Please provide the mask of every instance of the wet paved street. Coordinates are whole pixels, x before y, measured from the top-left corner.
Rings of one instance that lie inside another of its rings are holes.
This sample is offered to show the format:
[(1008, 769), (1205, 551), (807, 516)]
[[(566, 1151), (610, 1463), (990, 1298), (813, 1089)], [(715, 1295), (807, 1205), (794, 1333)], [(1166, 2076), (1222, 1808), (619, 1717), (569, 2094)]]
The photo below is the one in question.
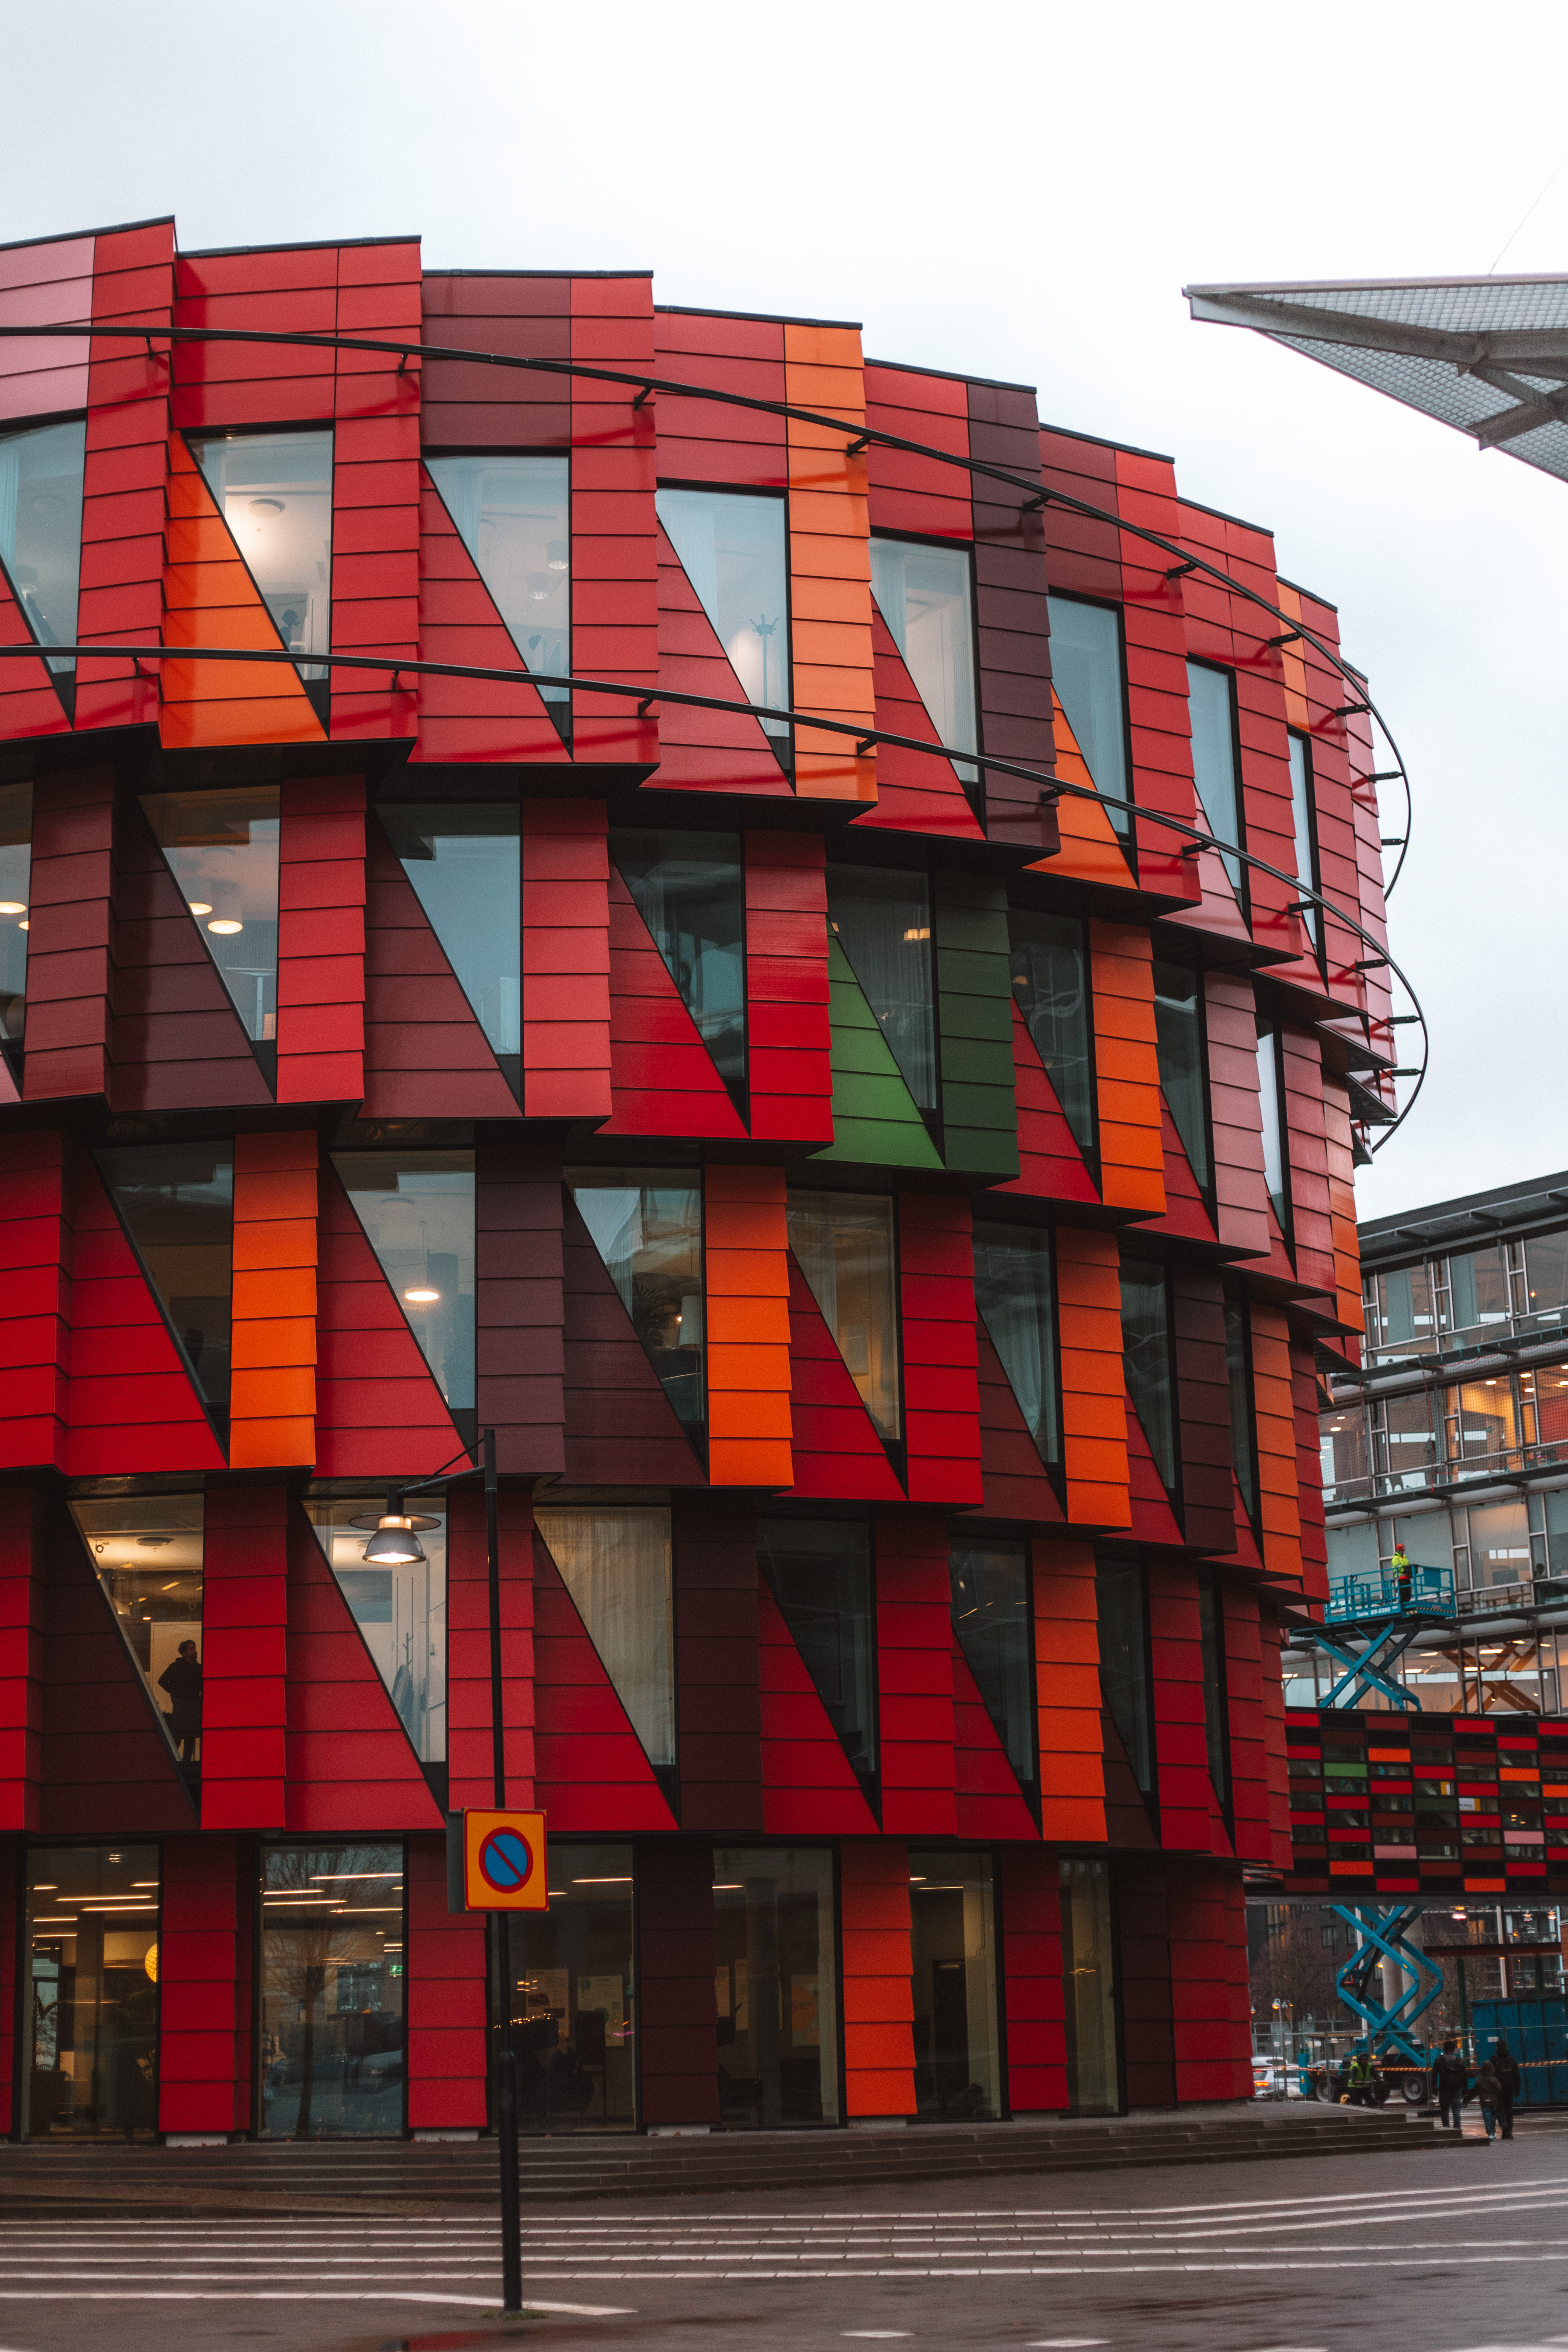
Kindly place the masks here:
[(1325, 2159), (1128, 2172), (1111, 2178), (934, 2184), (891, 2198), (784, 2194), (529, 2213), (523, 2226), (526, 2318), (500, 2325), (496, 2231), (487, 2218), (212, 2221), (0, 2220), (0, 2352), (60, 2352), (89, 2341), (116, 2352), (218, 2352), (239, 2345), (300, 2347), (300, 2352), (451, 2352), (515, 2336), (538, 2346), (652, 2352), (708, 2346), (787, 2352), (871, 2340), (1004, 2352), (1041, 2346), (1124, 2352), (1479, 2352), (1479, 2347), (1568, 2347), (1568, 2130), (1534, 2128), (1511, 2143)]

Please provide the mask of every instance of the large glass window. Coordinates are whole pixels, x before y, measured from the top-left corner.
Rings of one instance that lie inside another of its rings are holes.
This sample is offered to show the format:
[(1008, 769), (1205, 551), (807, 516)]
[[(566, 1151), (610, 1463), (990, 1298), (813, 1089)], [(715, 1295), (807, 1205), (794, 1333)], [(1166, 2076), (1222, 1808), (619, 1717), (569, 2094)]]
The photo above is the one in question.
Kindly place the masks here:
[(30, 919), (30, 848), (33, 788), (29, 782), (0, 785), (0, 1036), (20, 1042), (25, 1034), (27, 940)]
[(1528, 1280), (1526, 1292), (1529, 1314), (1548, 1332), (1563, 1322), (1568, 1306), (1568, 1231), (1531, 1238), (1527, 1246)]
[(326, 682), (328, 672), (308, 656), (330, 652), (333, 437), (330, 427), (295, 432), (192, 437), (191, 448), (285, 645), (300, 661), (300, 676), (308, 681)]
[(400, 1843), (279, 1845), (267, 1851), (263, 1861), (259, 2023), (260, 2131), (262, 2137), (399, 2137), (404, 2127), (405, 2076), (405, 1923), (404, 1852)]
[[(84, 419), (0, 433), (0, 563), (35, 639), (43, 646), (74, 644), (77, 640), (86, 434)], [(58, 676), (68, 677), (76, 667), (73, 657), (60, 656), (48, 665)]]
[(1060, 1426), (1051, 1235), (1045, 1229), (984, 1222), (973, 1229), (976, 1305), (1042, 1460), (1052, 1465), (1060, 1459)]
[(1450, 1464), (1499, 1466), (1500, 1460), (1518, 1446), (1519, 1435), (1512, 1381), (1506, 1376), (1466, 1382), (1445, 1391), (1447, 1453)]
[[(942, 742), (953, 751), (974, 751), (978, 746), (971, 555), (961, 544), (920, 543), (873, 536), (869, 541), (873, 596)], [(965, 785), (973, 785), (979, 772), (968, 761), (954, 763)]]
[[(694, 591), (723, 646), (747, 700), (778, 709), (792, 707), (785, 505), (782, 499), (740, 492), (661, 487), (657, 493), (657, 513)], [(764, 719), (761, 723), (768, 735), (788, 738), (788, 721)]]
[(1059, 1868), (1068, 2099), (1073, 2114), (1110, 2116), (1120, 2111), (1120, 2084), (1116, 2042), (1112, 1922), (1109, 1864), (1101, 1858), (1062, 1858)]
[(1562, 1458), (1562, 1449), (1568, 1445), (1568, 1363), (1538, 1367), (1521, 1375), (1521, 1406), (1525, 1444), (1555, 1449), (1552, 1458)]
[(1152, 967), (1158, 1061), (1162, 1089), (1198, 1186), (1206, 1192), (1212, 1174), (1206, 1098), (1203, 984), (1199, 974), (1189, 967), (1156, 959)]
[(1096, 1584), (1102, 1700), (1121, 1736), (1134, 1778), (1146, 1797), (1152, 1792), (1154, 1759), (1144, 1572), (1138, 1556), (1104, 1551), (1097, 1559)]
[(877, 1633), (869, 1532), (864, 1522), (764, 1517), (758, 1522), (758, 1559), (847, 1759), (868, 1797), (874, 1797), (878, 1766), (877, 1710)]
[(745, 1080), (745, 992), (743, 891), (740, 836), (704, 833), (683, 834), (616, 833), (610, 852), (721, 1075), (733, 1093), (740, 1094)]
[(1200, 1573), (1197, 1581), (1205, 1713), (1205, 1746), (1211, 1784), (1222, 1811), (1228, 1818), (1231, 1802), (1231, 1759), (1223, 1599), (1214, 1575)]
[(1450, 1256), (1448, 1264), (1453, 1324), (1456, 1339), (1461, 1344), (1511, 1328), (1513, 1306), (1509, 1245), (1493, 1244), (1476, 1251)]
[(1367, 1276), (1365, 1288), (1369, 1343), (1381, 1353), (1417, 1353), (1433, 1346), (1438, 1336), (1447, 1330), (1449, 1297), (1440, 1261), (1437, 1265), (1420, 1265)]
[(516, 1972), (512, 2032), (521, 2128), (531, 2135), (636, 2129), (633, 1950), (633, 1855), (630, 1844), (582, 1844), (551, 1841), (549, 1911), (515, 1915), (510, 1925), (510, 1948)]
[(1227, 1374), (1232, 1439), (1232, 1457), (1240, 1493), (1248, 1516), (1257, 1519), (1258, 1496), (1248, 1300), (1244, 1289), (1226, 1287), (1224, 1299)]
[(342, 1151), (332, 1155), (334, 1167), (449, 1409), (472, 1410), (475, 1399), (475, 1220), (474, 1162), (471, 1151)]
[(1360, 1403), (1352, 1403), (1320, 1415), (1321, 1471), (1325, 1502), (1364, 1500), (1371, 1493), (1366, 1411)]
[[(1436, 1439), (1434, 1432), (1428, 1394), (1424, 1391), (1409, 1396), (1385, 1399), (1373, 1403), (1371, 1412), (1373, 1465), (1382, 1493), (1420, 1489), (1431, 1483), (1436, 1464)], [(1359, 1420), (1360, 1408), (1352, 1408)]]
[(1173, 1494), (1178, 1482), (1175, 1404), (1167, 1286), (1163, 1267), (1151, 1261), (1123, 1258), (1120, 1272), (1124, 1363), (1128, 1391), (1163, 1484)]
[(705, 1349), (700, 1174), (697, 1170), (568, 1170), (574, 1202), (670, 1402), (687, 1433), (700, 1438), (706, 1426)]
[(717, 1847), (713, 1855), (720, 2113), (727, 2127), (776, 2129), (836, 2124), (838, 2120), (835, 1914), (831, 1853), (814, 1847), (752, 1849)]
[(232, 1145), (199, 1143), (107, 1146), (97, 1158), (119, 1214), (141, 1259), (204, 1399), (216, 1412), (226, 1412), (229, 1396), (233, 1231), (233, 1157)]
[(110, 1500), (72, 1498), (69, 1507), (120, 1629), (186, 1778), (199, 1772), (203, 1682), (204, 1501), (201, 1494), (122, 1496)]
[(1468, 1515), (1471, 1587), (1478, 1590), (1531, 1584), (1532, 1573), (1527, 1504), (1522, 1498), (1470, 1507)]
[(675, 1742), (671, 1517), (668, 1508), (548, 1507), (542, 1504), (535, 1510), (535, 1527), (560, 1573), (650, 1762), (658, 1772), (674, 1771)]
[[(1051, 664), (1056, 692), (1093, 782), (1100, 793), (1124, 802), (1131, 796), (1127, 746), (1125, 680), (1120, 619), (1114, 609), (1054, 594), (1048, 600)], [(1106, 812), (1116, 832), (1128, 835), (1131, 827), (1131, 811), (1111, 801)]]
[[(454, 525), (492, 598), (525, 667), (559, 677), (571, 675), (571, 584), (570, 468), (567, 457), (508, 454), (450, 454), (426, 457), (426, 466)], [(545, 685), (538, 689), (546, 703), (570, 703), (570, 688)]]
[[(1288, 736), (1296, 873), (1305, 890), (1315, 890), (1318, 885), (1313, 783), (1310, 747), (1305, 738), (1292, 731)], [(1315, 949), (1321, 945), (1319, 911), (1315, 907), (1304, 910), (1301, 919)]]
[(142, 806), (248, 1035), (254, 1041), (275, 1041), (277, 1031), (277, 974), (279, 929), (279, 793), (276, 785), (143, 795)]
[(516, 803), (409, 803), (383, 802), (377, 814), (443, 950), (493, 1051), (500, 1056), (521, 1055), (521, 814)]
[[(1186, 665), (1195, 791), (1212, 833), (1218, 840), (1240, 845), (1243, 839), (1231, 672), (1190, 661)], [(1242, 867), (1238, 856), (1222, 851), (1222, 862), (1238, 898), (1242, 889)]]
[(357, 1497), (307, 1498), (304, 1507), (333, 1574), (420, 1761), (443, 1762), (447, 1754), (447, 1514), (439, 1497), (421, 1496), (410, 1507), (440, 1522), (419, 1535), (426, 1559), (410, 1564), (367, 1564), (364, 1555), (369, 1534), (351, 1522), (385, 1510), (385, 1489)]
[(985, 1853), (910, 1848), (909, 1853), (917, 2120), (938, 2122), (999, 2120), (1002, 2103), (992, 1861)]
[(149, 2140), (156, 2130), (160, 1863), (156, 1845), (34, 1847), (27, 1854), (25, 2064), (20, 2071), (22, 2135), (34, 2140)]
[(931, 893), (926, 875), (911, 871), (830, 865), (827, 868), (828, 919), (887, 1041), (917, 1107), (930, 1113), (938, 1106)]
[(893, 1206), (886, 1196), (791, 1191), (786, 1207), (790, 1246), (878, 1433), (890, 1444), (901, 1436)]
[(1257, 1049), (1263, 1154), (1267, 1192), (1282, 1234), (1288, 1231), (1289, 1199), (1280, 1048), (1276, 1029), (1259, 1019)]
[(1011, 982), (1016, 999), (1075, 1139), (1086, 1154), (1095, 1148), (1097, 1128), (1089, 957), (1083, 923), (1080, 919), (1010, 907)]
[(1026, 1546), (1023, 1539), (987, 1538), (954, 1535), (950, 1547), (950, 1570), (952, 1622), (960, 1644), (1017, 1779), (1025, 1789), (1033, 1788), (1037, 1776), (1033, 1646)]

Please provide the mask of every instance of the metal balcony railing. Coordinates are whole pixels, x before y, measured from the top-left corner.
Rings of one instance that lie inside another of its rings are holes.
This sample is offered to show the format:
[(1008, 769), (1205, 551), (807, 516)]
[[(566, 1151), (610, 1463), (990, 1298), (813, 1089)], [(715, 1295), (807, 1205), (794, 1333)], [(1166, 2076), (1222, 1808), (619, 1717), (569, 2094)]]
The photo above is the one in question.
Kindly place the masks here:
[(1353, 1622), (1415, 1610), (1452, 1618), (1458, 1613), (1453, 1569), (1415, 1565), (1412, 1570), (1407, 1591), (1390, 1570), (1341, 1577), (1331, 1580), (1324, 1623)]
[(1450, 1494), (1472, 1481), (1512, 1476), (1523, 1472), (1538, 1472), (1568, 1466), (1568, 1441), (1558, 1440), (1470, 1453), (1448, 1460), (1325, 1483), (1322, 1490), (1325, 1505), (1338, 1506), (1420, 1493)]

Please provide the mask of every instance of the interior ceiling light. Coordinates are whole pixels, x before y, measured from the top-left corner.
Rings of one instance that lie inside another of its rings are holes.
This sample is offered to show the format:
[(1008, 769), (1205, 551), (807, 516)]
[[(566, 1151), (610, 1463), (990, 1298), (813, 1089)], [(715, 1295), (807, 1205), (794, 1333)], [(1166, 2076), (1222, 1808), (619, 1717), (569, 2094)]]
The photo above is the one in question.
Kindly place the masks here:
[(188, 901), (191, 912), (197, 916), (209, 915), (213, 910), (211, 902), (196, 900)]
[(384, 1566), (414, 1565), (425, 1562), (426, 1556), (419, 1538), (420, 1532), (436, 1529), (441, 1524), (437, 1517), (405, 1513), (403, 1490), (399, 1486), (388, 1488), (385, 1511), (378, 1516), (373, 1514), (360, 1515), (348, 1522), (352, 1527), (373, 1531), (362, 1557), (367, 1564)]
[(249, 511), (260, 520), (267, 520), (280, 514), (285, 510), (283, 501), (278, 498), (259, 497), (249, 500)]
[(26, 913), (26, 909), (25, 902), (11, 900), (0, 900), (0, 914), (11, 915)]
[(403, 1297), (406, 1302), (419, 1304), (435, 1303), (440, 1300), (441, 1294), (438, 1289), (426, 1286), (416, 1286), (404, 1290)]
[(218, 919), (208, 923), (207, 928), (210, 932), (221, 936), (232, 936), (240, 933), (244, 926), (238, 919)]

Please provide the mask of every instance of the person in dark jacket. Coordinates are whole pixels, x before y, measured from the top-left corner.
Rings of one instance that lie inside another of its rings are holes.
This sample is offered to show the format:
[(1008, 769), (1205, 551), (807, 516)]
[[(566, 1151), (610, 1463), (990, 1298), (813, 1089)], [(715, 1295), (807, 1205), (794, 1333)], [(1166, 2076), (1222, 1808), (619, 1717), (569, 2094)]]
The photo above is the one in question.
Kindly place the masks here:
[(181, 1763), (195, 1763), (201, 1731), (203, 1674), (195, 1640), (187, 1639), (180, 1643), (177, 1654), (158, 1678), (158, 1686), (169, 1694), (172, 1706), (168, 1729), (176, 1744)]
[(1494, 2137), (1494, 2127), (1501, 2107), (1501, 2088), (1491, 2060), (1484, 2060), (1479, 2070), (1475, 2087), (1477, 2099), (1480, 2108), (1488, 2145), (1491, 2145)]
[(1501, 2137), (1506, 2140), (1513, 2137), (1513, 2109), (1521, 2086), (1520, 2069), (1505, 2038), (1500, 2037), (1495, 2043), (1491, 2064), (1499, 2084), (1500, 2101), (1498, 2111)]
[(1433, 2092), (1438, 2103), (1441, 2126), (1462, 2131), (1462, 2108), (1468, 2086), (1468, 2069), (1454, 2036), (1448, 2036), (1433, 2067)]

